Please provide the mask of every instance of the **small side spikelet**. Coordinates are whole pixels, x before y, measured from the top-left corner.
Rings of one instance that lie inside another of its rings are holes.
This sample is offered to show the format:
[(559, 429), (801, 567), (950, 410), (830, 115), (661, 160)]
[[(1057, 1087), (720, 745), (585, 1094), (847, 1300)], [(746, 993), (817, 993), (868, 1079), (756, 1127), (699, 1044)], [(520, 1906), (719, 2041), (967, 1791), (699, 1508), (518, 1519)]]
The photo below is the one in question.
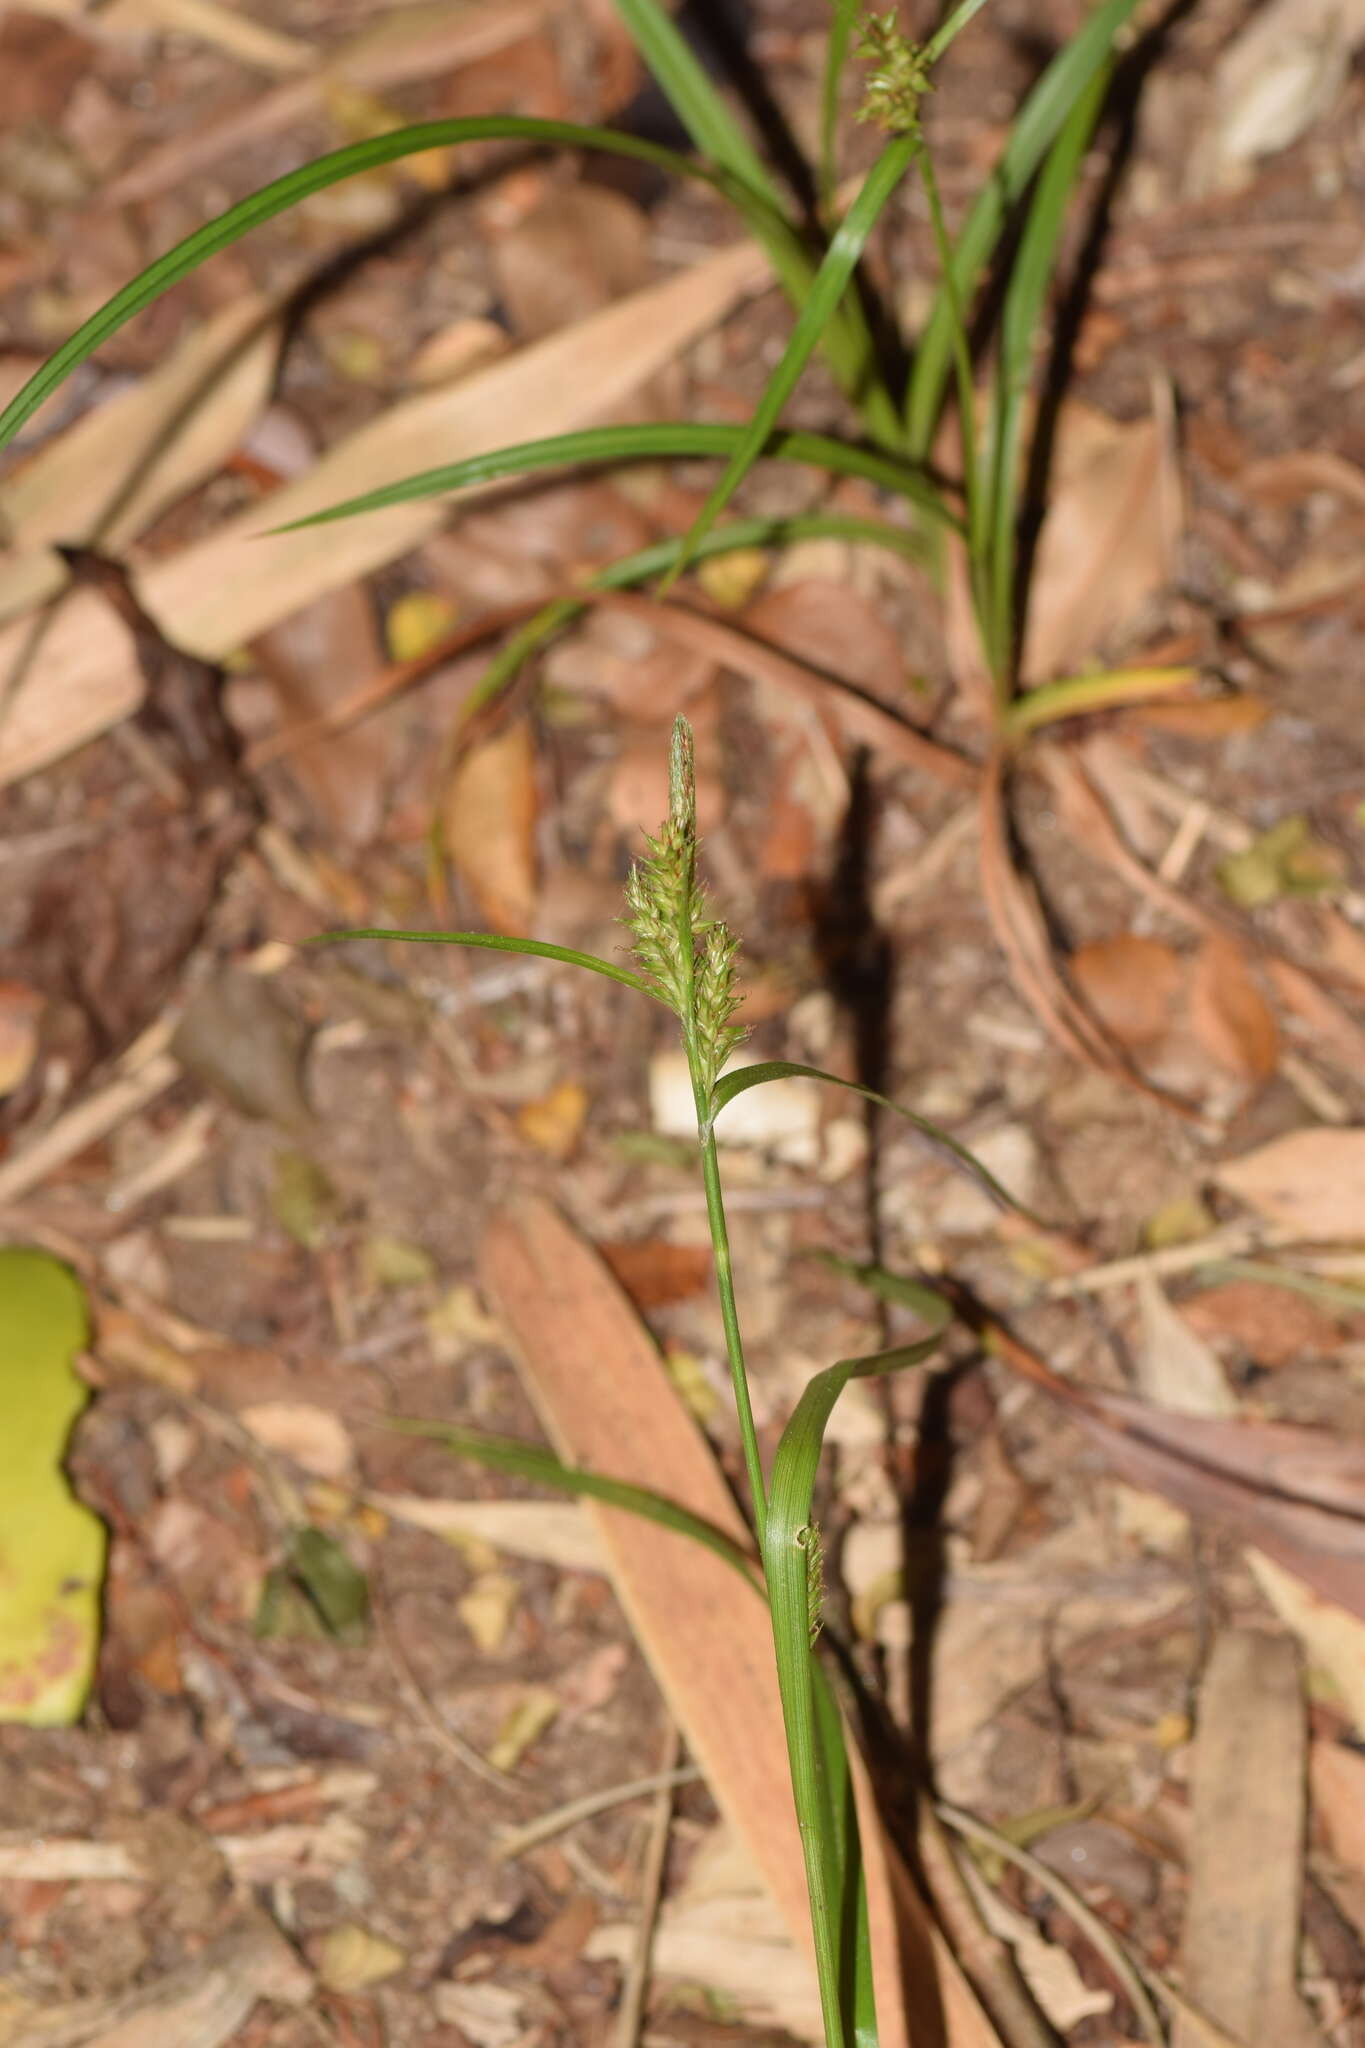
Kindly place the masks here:
[(706, 892), (695, 876), (698, 844), (692, 732), (681, 716), (675, 722), (670, 752), (670, 808), (656, 838), (646, 838), (647, 854), (634, 864), (626, 885), (627, 925), (634, 937), (637, 961), (658, 995), (681, 1019), (705, 1094), (709, 1097), (726, 1059), (746, 1034), (732, 1020), (739, 1003), (734, 964), (739, 942), (723, 923), (707, 916)]
[(864, 15), (855, 54), (876, 67), (867, 81), (857, 119), (861, 122), (874, 122), (890, 134), (916, 135), (920, 126), (920, 101), (933, 88), (925, 49), (907, 38), (899, 27), (894, 6), (885, 13)]

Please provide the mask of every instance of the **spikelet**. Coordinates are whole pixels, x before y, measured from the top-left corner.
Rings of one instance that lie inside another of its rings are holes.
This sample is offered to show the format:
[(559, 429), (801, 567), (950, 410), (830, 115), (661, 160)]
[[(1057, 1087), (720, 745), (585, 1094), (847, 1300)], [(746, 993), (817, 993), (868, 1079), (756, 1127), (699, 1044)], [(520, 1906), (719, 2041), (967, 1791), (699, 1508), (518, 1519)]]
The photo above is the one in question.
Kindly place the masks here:
[(925, 49), (907, 38), (899, 28), (894, 6), (884, 14), (868, 14), (862, 18), (860, 39), (854, 54), (876, 66), (866, 82), (863, 102), (856, 117), (861, 122), (875, 122), (890, 134), (917, 135), (920, 125), (920, 101), (932, 88)]

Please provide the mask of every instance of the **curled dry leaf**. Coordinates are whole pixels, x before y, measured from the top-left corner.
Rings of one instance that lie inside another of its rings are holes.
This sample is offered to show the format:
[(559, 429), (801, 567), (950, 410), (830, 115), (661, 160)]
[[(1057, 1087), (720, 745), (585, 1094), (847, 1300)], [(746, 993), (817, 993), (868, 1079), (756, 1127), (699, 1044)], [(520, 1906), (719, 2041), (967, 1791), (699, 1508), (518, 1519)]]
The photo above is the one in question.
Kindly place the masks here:
[(1227, 934), (1210, 932), (1204, 939), (1195, 962), (1190, 991), (1190, 1021), (1203, 1050), (1219, 1066), (1248, 1083), (1260, 1086), (1271, 1078), (1279, 1063), (1280, 1037), (1275, 1015), (1260, 988), (1246, 950)]
[(530, 930), (536, 895), (535, 829), (538, 809), (533, 740), (529, 721), (522, 718), (465, 754), (452, 775), (442, 808), (446, 847), (455, 870), (472, 893), (490, 929), (524, 937)]
[(1071, 958), (1069, 974), (1098, 1020), (1119, 1044), (1136, 1051), (1159, 1045), (1171, 1028), (1183, 977), (1181, 963), (1172, 949), (1160, 941), (1129, 932), (1082, 946)]
[(1189, 1414), (1228, 1416), (1237, 1412), (1237, 1403), (1229, 1388), (1222, 1367), (1209, 1346), (1172, 1307), (1154, 1276), (1144, 1271), (1137, 1283), (1142, 1338), (1138, 1376), (1143, 1393), (1163, 1408)]
[(1365, 1128), (1312, 1127), (1292, 1132), (1238, 1158), (1222, 1163), (1214, 1172), (1219, 1185), (1260, 1214), (1266, 1221), (1308, 1239), (1353, 1241), (1365, 1237)]

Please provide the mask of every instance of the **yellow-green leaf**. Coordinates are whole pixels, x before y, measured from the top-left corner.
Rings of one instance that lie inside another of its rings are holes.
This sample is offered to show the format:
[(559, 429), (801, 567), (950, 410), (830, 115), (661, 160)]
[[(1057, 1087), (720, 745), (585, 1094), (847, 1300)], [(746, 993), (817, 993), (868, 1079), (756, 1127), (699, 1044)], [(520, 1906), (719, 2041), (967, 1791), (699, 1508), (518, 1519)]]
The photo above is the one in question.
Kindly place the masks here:
[(88, 1339), (85, 1300), (73, 1272), (45, 1252), (6, 1246), (0, 1253), (0, 1721), (66, 1725), (78, 1719), (91, 1682), (99, 1640), (100, 1593), (106, 1546), (105, 1527), (72, 1493), (62, 1463), (71, 1429), (89, 1395), (74, 1369), (74, 1357)]

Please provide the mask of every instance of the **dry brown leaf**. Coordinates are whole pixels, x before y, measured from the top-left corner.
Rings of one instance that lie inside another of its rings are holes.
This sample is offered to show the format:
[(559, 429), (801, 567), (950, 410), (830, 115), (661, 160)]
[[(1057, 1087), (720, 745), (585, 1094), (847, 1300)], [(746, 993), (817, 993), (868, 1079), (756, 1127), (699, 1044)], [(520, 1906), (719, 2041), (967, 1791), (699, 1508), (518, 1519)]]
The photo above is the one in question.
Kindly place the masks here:
[[(633, 1310), (596, 1254), (547, 1204), (530, 1201), (494, 1220), (486, 1235), (481, 1262), (484, 1285), (513, 1333), (531, 1395), (562, 1458), (631, 1480), (648, 1471), (652, 1485), (741, 1540), (748, 1540), (727, 1485)], [(753, 1595), (725, 1564), (671, 1532), (590, 1502), (586, 1510), (601, 1532), (617, 1590), (675, 1716), (721, 1807), (753, 1856), (789, 1927), (809, 1952), (808, 1910), (789, 1784), (774, 1667)], [(915, 2048), (948, 2037), (956, 2048), (998, 2048), (998, 2043), (942, 1944), (930, 1941), (924, 1908), (910, 1894), (897, 1923), (885, 1866), (869, 1853), (868, 1894), (881, 2038), (891, 2048)], [(861, 1823), (873, 1848), (885, 1840), (860, 1796)], [(920, 1957), (902, 1970), (902, 1946), (907, 1940)]]
[(1307, 1238), (1350, 1241), (1365, 1238), (1365, 1128), (1311, 1127), (1291, 1132), (1250, 1153), (1223, 1163), (1214, 1170), (1218, 1184), (1273, 1224)]
[(465, 754), (453, 773), (441, 807), (445, 842), (454, 869), (472, 893), (489, 927), (518, 937), (530, 933), (536, 894), (535, 826), (538, 812), (534, 743), (529, 720), (522, 718)]
[(1097, 651), (1106, 634), (1129, 621), (1142, 603), (1168, 582), (1173, 572), (1177, 495), (1166, 428), (1154, 417), (1121, 424), (1079, 403), (1068, 403), (1061, 416), (1048, 509), (1041, 531), (1032, 577), (1022, 667), (1030, 681), (1038, 682), (1079, 669)]
[(675, 1243), (659, 1238), (631, 1242), (601, 1244), (598, 1249), (616, 1279), (641, 1312), (694, 1297), (706, 1287), (710, 1275), (711, 1255), (707, 1246)]
[(1334, 1857), (1365, 1876), (1365, 1753), (1325, 1737), (1312, 1741), (1309, 1758), (1309, 1781), (1314, 1814)]
[(0, 527), (10, 551), (0, 566), (0, 619), (54, 596), (68, 581), (68, 570), (50, 544), (97, 543), (104, 552), (118, 554), (170, 504), (213, 474), (236, 448), (268, 400), (280, 344), (281, 326), (267, 300), (249, 294), (214, 316), (171, 353), (155, 372), (83, 417), (44, 446), (0, 487)]
[[(150, 567), (138, 581), (139, 598), (172, 643), (217, 660), (305, 604), (404, 553), (442, 525), (449, 514), (443, 503), (398, 506), (362, 519), (262, 540), (263, 530), (430, 463), (433, 447), (452, 459), (521, 439), (565, 432), (609, 411), (767, 278), (766, 260), (751, 243), (723, 249), (691, 269), (615, 304), (570, 331), (532, 345), (454, 385), (408, 398), (336, 445), (310, 473), (202, 542)], [(0, 732), (0, 786), (56, 759), (119, 721), (138, 705), (144, 690), (130, 637), (99, 596), (82, 590), (57, 612), (44, 638), (42, 677), (16, 694)], [(22, 618), (0, 632), (0, 677), (9, 675), (26, 646), (31, 624)]]
[(1023, 1377), (1055, 1398), (1101, 1449), (1112, 1468), (1131, 1485), (1153, 1492), (1193, 1515), (1210, 1520), (1261, 1551), (1324, 1598), (1365, 1617), (1365, 1446), (1326, 1431), (1285, 1424), (1176, 1413), (1063, 1378), (1008, 1332), (991, 1324), (987, 1331), (990, 1347)]
[(1207, 934), (1195, 962), (1190, 991), (1190, 1019), (1197, 1038), (1206, 1054), (1220, 1067), (1248, 1083), (1262, 1085), (1272, 1077), (1279, 1062), (1280, 1038), (1275, 1016), (1258, 985), (1245, 949), (1224, 933)]
[(1291, 961), (1274, 959), (1267, 961), (1267, 973), (1285, 1007), (1310, 1028), (1316, 1041), (1315, 1050), (1340, 1070), (1357, 1077), (1365, 1068), (1365, 1029), (1344, 1005), (1326, 991), (1312, 975)]
[[(1182, 1944), (1184, 1989), (1194, 2004), (1247, 2044), (1274, 2042), (1277, 2048), (1316, 2048), (1322, 2039), (1297, 1994), (1297, 1971), (1305, 1828), (1306, 1710), (1296, 1652), (1289, 1640), (1250, 1630), (1226, 1632), (1216, 1643), (1201, 1686), (1194, 1770), (1194, 1806), (1190, 1853), (1190, 1893)], [(1192, 2036), (1182, 2016), (1175, 2032), (1176, 2048), (1191, 2048)]]
[[(326, 722), (336, 705), (372, 683), (385, 666), (370, 597), (359, 584), (332, 591), (291, 614), (256, 640), (252, 650), (274, 686), (288, 730)], [(365, 845), (375, 837), (381, 824), (389, 754), (383, 730), (339, 732), (312, 746), (293, 750), (288, 771), (330, 836), (352, 845)]]
[(1135, 1050), (1159, 1044), (1171, 1029), (1184, 971), (1177, 955), (1163, 942), (1129, 932), (1085, 945), (1071, 957), (1069, 973), (1086, 1002), (1110, 1035), (1120, 1044)]
[(421, 1529), (455, 1545), (482, 1544), (507, 1554), (556, 1565), (559, 1569), (601, 1573), (607, 1568), (598, 1539), (577, 1503), (560, 1501), (484, 1500), (464, 1501), (405, 1494), (371, 1493), (365, 1497), (371, 1506), (409, 1527)]
[(632, 200), (605, 187), (583, 184), (551, 191), (491, 247), (494, 273), (514, 334), (531, 340), (574, 324), (643, 283), (649, 272), (649, 229), (645, 214)]
[(1302, 1294), (1286, 1286), (1251, 1280), (1234, 1280), (1207, 1289), (1181, 1303), (1181, 1318), (1204, 1339), (1232, 1341), (1260, 1366), (1273, 1368), (1288, 1365), (1307, 1354), (1334, 1352), (1340, 1337), (1339, 1325), (1326, 1310)]
[(1317, 1595), (1301, 1580), (1256, 1550), (1245, 1553), (1253, 1574), (1267, 1601), (1300, 1641), (1310, 1673), (1316, 1678), (1325, 1677), (1356, 1732), (1365, 1734), (1365, 1622), (1335, 1602)]
[(1258, 729), (1270, 716), (1274, 707), (1269, 699), (1251, 692), (1185, 702), (1157, 702), (1134, 706), (1119, 714), (1119, 722), (1194, 739), (1224, 739)]

